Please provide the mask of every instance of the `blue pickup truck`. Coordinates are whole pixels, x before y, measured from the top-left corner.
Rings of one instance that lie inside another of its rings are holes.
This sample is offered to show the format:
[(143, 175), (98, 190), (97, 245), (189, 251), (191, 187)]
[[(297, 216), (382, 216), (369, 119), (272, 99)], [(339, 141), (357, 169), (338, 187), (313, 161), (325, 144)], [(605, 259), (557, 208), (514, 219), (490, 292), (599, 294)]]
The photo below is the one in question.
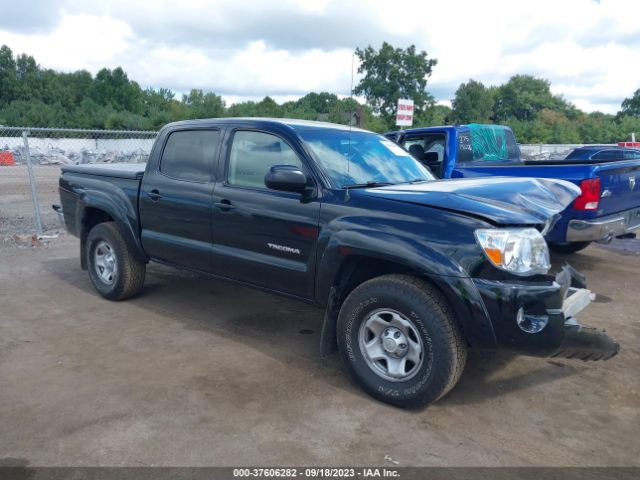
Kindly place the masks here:
[(551, 249), (563, 253), (570, 253), (585, 249), (592, 241), (607, 242), (616, 237), (633, 237), (635, 230), (640, 228), (640, 150), (609, 147), (585, 147), (575, 150), (564, 160), (531, 161), (523, 160), (513, 132), (507, 126), (470, 124), (464, 125), (420, 128), (387, 133), (386, 136), (404, 147), (439, 178), (451, 178), (493, 176), (548, 178), (568, 180), (581, 188), (581, 195), (572, 202), (556, 220), (555, 224), (546, 233), (546, 239)]

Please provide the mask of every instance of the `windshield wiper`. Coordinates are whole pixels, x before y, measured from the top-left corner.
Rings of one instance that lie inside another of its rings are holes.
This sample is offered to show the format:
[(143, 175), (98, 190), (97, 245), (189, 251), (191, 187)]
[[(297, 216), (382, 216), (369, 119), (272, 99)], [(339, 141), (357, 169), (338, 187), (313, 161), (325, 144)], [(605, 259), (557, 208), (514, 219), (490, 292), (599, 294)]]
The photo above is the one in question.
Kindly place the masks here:
[(389, 182), (385, 182), (369, 181), (371, 182), (344, 185), (343, 188), (372, 188), (385, 186), (394, 185), (393, 183)]
[(405, 182), (401, 182), (401, 183), (408, 184), (412, 184), (417, 183), (426, 182), (430, 181), (430, 179), (420, 178), (416, 178)]

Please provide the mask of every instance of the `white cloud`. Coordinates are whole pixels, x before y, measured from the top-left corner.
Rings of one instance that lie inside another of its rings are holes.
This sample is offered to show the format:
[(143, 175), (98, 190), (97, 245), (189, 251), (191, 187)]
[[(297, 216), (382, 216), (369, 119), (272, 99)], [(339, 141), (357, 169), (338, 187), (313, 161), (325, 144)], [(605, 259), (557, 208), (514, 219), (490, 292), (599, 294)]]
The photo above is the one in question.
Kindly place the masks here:
[(198, 87), (221, 94), (229, 101), (270, 95), (278, 99), (294, 98), (314, 89), (348, 95), (352, 51), (356, 46), (379, 45), (384, 39), (396, 46), (415, 45), (439, 60), (427, 87), (445, 105), (459, 84), (472, 77), (487, 84), (500, 84), (516, 73), (528, 73), (550, 79), (554, 93), (562, 94), (582, 109), (616, 112), (622, 100), (640, 86), (640, 24), (632, 13), (638, 9), (635, 0), (539, 0), (535, 3), (494, 0), (455, 2), (430, 2), (407, 0), (396, 6), (385, 0), (366, 1), (324, 0), (285, 0), (277, 2), (217, 0), (153, 1), (120, 0), (88, 2), (77, 0), (58, 0), (46, 3), (49, 14), (27, 28), (22, 17), (29, 15), (29, 9), (13, 2), (8, 4), (10, 23), (0, 21), (0, 44), (8, 44), (14, 51), (32, 54), (43, 66), (66, 70), (84, 68), (94, 72), (103, 67), (121, 66), (143, 86), (166, 86), (179, 92)]
[(135, 39), (131, 28), (126, 22), (106, 16), (99, 16), (84, 14), (69, 14), (62, 12), (60, 23), (51, 32), (26, 34), (0, 31), (0, 44), (6, 44), (17, 53), (25, 52), (34, 56), (38, 62), (47, 67), (63, 70), (87, 69), (93, 71), (110, 64), (127, 53)]

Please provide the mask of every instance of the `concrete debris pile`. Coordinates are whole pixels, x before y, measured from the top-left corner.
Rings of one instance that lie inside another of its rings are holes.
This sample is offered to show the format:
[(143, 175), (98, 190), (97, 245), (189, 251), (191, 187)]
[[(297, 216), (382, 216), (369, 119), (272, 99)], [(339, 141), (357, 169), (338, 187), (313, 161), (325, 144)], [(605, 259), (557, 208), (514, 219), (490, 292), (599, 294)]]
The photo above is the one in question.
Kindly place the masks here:
[(523, 149), (521, 152), (521, 156), (523, 160), (537, 161), (558, 160), (562, 160), (573, 151), (573, 147), (565, 150), (544, 151), (540, 152), (533, 152), (527, 151)]
[[(30, 148), (30, 152), (32, 163), (38, 165), (74, 165), (90, 163), (144, 163), (148, 160), (149, 152), (142, 148), (126, 151), (119, 150), (97, 151), (93, 151), (86, 148), (81, 148), (77, 150), (65, 150), (61, 148), (51, 146), (46, 149), (42, 149), (38, 146)], [(16, 165), (22, 165), (26, 164), (26, 155), (24, 146), (19, 146), (11, 148), (6, 144), (0, 151), (1, 152), (10, 152)]]

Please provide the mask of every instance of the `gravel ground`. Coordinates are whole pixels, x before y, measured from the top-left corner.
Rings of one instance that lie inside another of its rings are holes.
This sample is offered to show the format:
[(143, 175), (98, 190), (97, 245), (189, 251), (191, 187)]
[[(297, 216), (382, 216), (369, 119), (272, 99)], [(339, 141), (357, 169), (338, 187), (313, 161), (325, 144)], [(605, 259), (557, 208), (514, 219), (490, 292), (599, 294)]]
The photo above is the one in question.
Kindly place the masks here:
[[(0, 166), (0, 235), (5, 236), (16, 234), (32, 234), (36, 232), (36, 224), (27, 166)], [(55, 203), (59, 203), (58, 184), (60, 173), (60, 166), (33, 166), (44, 232), (50, 232), (59, 229), (59, 222), (57, 216), (50, 206)]]
[[(451, 393), (432, 407), (419, 411), (403, 411), (372, 400), (348, 380), (336, 355), (323, 361), (318, 354), (321, 313), (311, 307), (208, 278), (151, 264), (143, 294), (126, 302), (111, 303), (96, 296), (79, 264), (77, 239), (64, 235), (45, 244), (0, 247), (0, 460), (25, 465), (184, 465), (390, 465), (388, 457), (404, 466), (640, 466), (640, 338), (638, 280), (640, 268), (640, 241), (615, 242), (608, 248), (593, 246), (569, 259), (574, 266), (588, 275), (590, 286), (599, 296), (581, 316), (581, 322), (605, 329), (621, 343), (621, 353), (610, 361), (591, 363), (472, 353), (461, 381)], [(566, 258), (556, 256), (554, 263), (559, 266)]]

